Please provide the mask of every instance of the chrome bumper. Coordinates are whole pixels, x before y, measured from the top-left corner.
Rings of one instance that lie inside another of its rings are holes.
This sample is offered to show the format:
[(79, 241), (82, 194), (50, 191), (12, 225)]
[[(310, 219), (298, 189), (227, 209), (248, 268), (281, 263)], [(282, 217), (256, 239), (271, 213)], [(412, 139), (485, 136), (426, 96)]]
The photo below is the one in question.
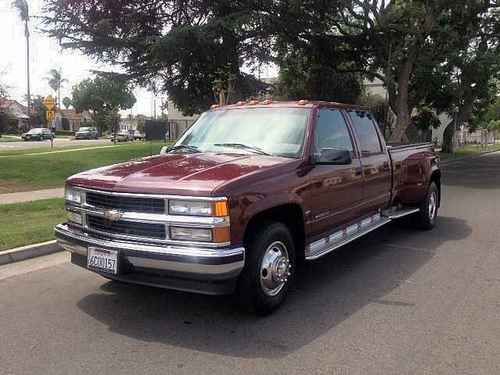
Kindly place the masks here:
[[(223, 287), (220, 293), (215, 289), (193, 284), (193, 282), (217, 284), (223, 281), (235, 281), (244, 266), (245, 252), (244, 247), (214, 249), (210, 248), (190, 247), (167, 245), (162, 246), (140, 243), (96, 238), (85, 233), (74, 231), (65, 224), (56, 225), (55, 232), (56, 239), (61, 246), (72, 253), (72, 262), (85, 267), (88, 246), (92, 246), (119, 251), (120, 262), (125, 265), (119, 275), (104, 275), (107, 277), (140, 284), (212, 294), (224, 294), (230, 292)], [(188, 281), (187, 286), (181, 282), (183, 280)]]

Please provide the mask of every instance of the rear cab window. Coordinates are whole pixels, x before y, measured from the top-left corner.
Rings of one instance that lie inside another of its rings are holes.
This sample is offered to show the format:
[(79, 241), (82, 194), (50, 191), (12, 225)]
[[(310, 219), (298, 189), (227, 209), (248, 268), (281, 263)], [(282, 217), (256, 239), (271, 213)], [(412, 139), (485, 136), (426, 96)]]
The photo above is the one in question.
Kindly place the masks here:
[(383, 153), (383, 150), (379, 135), (376, 129), (376, 125), (371, 114), (364, 111), (349, 111), (349, 115), (350, 117), (359, 142), (360, 150), (363, 156), (373, 155)]

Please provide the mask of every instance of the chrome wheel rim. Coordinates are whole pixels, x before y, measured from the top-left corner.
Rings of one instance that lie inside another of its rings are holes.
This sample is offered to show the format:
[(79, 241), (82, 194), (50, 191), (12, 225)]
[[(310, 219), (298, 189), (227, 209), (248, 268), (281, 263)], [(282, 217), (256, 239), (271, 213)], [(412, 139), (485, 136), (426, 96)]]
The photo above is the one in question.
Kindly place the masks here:
[(275, 296), (280, 293), (280, 292), (286, 284), (291, 274), (291, 266), (287, 249), (283, 242), (279, 241), (275, 241), (267, 247), (267, 248), (262, 259), (260, 270), (260, 281), (261, 287), (265, 294), (269, 296)]
[(431, 192), (429, 199), (428, 206), (428, 211), (429, 219), (432, 221), (434, 221), (436, 215), (437, 209), (437, 196), (435, 192)]

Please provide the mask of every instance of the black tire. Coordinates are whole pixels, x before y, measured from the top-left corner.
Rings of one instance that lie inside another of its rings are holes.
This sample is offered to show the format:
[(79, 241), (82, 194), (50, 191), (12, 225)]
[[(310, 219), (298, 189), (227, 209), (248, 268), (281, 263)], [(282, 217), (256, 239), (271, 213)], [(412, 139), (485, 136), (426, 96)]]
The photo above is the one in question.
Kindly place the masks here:
[[(290, 285), (293, 281), (296, 267), (295, 247), (292, 235), (287, 227), (283, 224), (276, 222), (266, 222), (261, 224), (249, 240), (247, 246), (245, 266), (238, 282), (237, 292), (239, 301), (245, 308), (250, 309), (261, 315), (265, 315), (269, 314), (278, 308), (286, 298)], [(269, 267), (269, 269), (277, 270), (275, 272), (269, 271), (267, 266), (262, 264), (265, 256), (267, 260), (276, 257), (273, 265), (281, 265), (280, 271), (273, 267)], [(273, 283), (280, 284), (275, 288), (267, 288), (265, 284)], [(271, 275), (281, 276), (286, 281), (277, 281)], [(280, 256), (286, 252), (286, 257)], [(288, 263), (283, 259), (288, 258)]]
[(438, 186), (433, 182), (430, 183), (425, 199), (421, 203), (419, 207), (420, 211), (414, 217), (416, 226), (421, 229), (426, 230), (430, 230), (434, 228), (436, 223), (436, 219), (438, 214), (439, 202), (440, 198)]

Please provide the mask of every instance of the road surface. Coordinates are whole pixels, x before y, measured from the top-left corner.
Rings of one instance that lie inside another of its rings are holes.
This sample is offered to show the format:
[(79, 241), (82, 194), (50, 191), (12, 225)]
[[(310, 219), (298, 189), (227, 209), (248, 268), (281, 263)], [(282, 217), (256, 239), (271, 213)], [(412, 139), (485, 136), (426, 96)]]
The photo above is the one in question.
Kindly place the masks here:
[[(47, 140), (43, 141), (34, 141), (4, 142), (0, 142), (0, 151), (10, 151), (31, 149), (40, 148), (50, 148), (50, 141)], [(60, 148), (62, 147), (85, 146), (106, 145), (111, 144), (110, 139), (86, 140), (77, 140), (66, 138), (55, 138), (54, 141), (54, 147)]]
[(444, 168), (444, 200), (437, 228), (430, 232), (420, 232), (399, 224), (390, 225), (318, 262), (307, 265), (300, 273), (298, 283), (284, 307), (270, 317), (258, 318), (235, 309), (230, 298), (200, 296), (143, 287), (116, 284), (67, 263), (67, 255), (62, 253), (0, 268), (0, 373), (5, 374), (267, 374), (395, 374), (500, 374), (500, 154), (491, 154), (477, 159), (462, 160)]

